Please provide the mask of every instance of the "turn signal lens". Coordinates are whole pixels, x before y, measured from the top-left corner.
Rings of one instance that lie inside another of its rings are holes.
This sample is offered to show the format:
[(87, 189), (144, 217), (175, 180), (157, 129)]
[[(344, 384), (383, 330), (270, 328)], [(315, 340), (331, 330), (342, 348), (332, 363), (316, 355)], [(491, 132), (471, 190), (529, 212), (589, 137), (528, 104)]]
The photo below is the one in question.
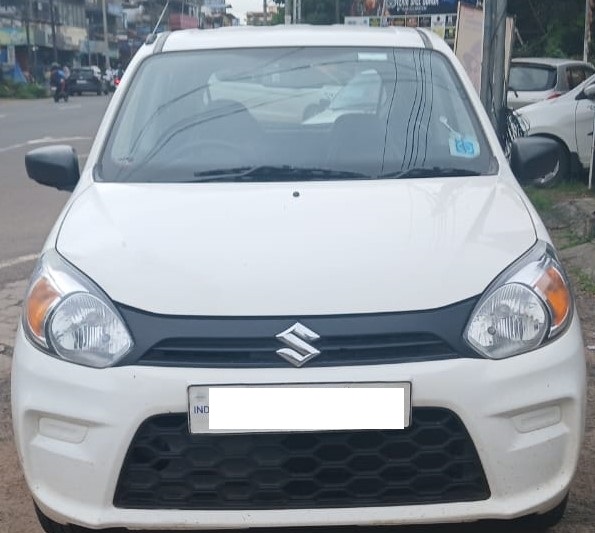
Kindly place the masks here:
[(60, 293), (47, 278), (41, 277), (35, 281), (30, 290), (27, 298), (25, 311), (27, 323), (30, 333), (42, 344), (47, 347), (45, 330), (46, 320), (52, 308), (60, 300)]
[(571, 296), (567, 285), (558, 269), (551, 265), (536, 282), (536, 287), (541, 296), (548, 304), (552, 318), (552, 330), (555, 330), (564, 324), (571, 310)]

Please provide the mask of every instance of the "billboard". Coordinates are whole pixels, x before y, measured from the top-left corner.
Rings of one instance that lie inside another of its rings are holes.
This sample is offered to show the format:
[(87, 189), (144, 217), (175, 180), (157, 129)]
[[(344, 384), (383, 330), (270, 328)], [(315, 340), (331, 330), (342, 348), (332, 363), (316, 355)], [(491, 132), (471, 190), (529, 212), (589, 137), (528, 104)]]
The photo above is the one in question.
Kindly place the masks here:
[(457, 22), (457, 13), (459, 5), (469, 5), (474, 7), (483, 3), (481, 0), (353, 0), (350, 10), (350, 16), (345, 16), (345, 25), (392, 26), (420, 27), (431, 29), (446, 41), (450, 46), (454, 48)]
[(461, 5), (458, 18), (458, 25), (456, 34), (455, 53), (465, 69), (474, 87), (479, 95), (481, 83), (481, 73), (483, 50), (483, 38), (484, 16), (483, 10), (480, 10)]
[[(353, 0), (350, 11), (350, 16), (409, 16), (432, 15), (441, 15), (457, 13), (459, 3), (463, 4), (478, 5), (478, 0), (370, 0)], [(386, 11), (383, 14), (383, 5)]]

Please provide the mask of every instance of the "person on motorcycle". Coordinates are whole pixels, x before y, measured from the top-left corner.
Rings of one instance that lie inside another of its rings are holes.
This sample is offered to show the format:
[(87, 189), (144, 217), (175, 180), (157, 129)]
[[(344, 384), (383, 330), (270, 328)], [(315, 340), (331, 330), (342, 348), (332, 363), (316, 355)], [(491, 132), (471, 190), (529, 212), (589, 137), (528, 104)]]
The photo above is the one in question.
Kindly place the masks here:
[(50, 81), (50, 85), (55, 88), (54, 95), (54, 99), (57, 103), (62, 97), (66, 102), (68, 99), (68, 93), (66, 87), (66, 77), (63, 70), (59, 66), (57, 63), (53, 63), (51, 67)]

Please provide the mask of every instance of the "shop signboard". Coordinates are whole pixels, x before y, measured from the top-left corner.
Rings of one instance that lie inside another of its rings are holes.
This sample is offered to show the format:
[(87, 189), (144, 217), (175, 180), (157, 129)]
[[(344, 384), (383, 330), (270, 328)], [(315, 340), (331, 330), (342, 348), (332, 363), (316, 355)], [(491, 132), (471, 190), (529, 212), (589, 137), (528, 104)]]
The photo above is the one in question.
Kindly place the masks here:
[(456, 34), (455, 53), (465, 69), (474, 87), (479, 95), (481, 82), (481, 72), (483, 49), (483, 31), (484, 21), (483, 10), (479, 10), (468, 6), (461, 5), (459, 11), (458, 26)]
[(345, 24), (353, 25), (384, 26), (395, 26), (418, 27), (431, 29), (446, 41), (450, 46), (454, 46), (457, 21), (457, 12), (459, 4), (465, 4), (475, 6), (480, 2), (476, 0), (354, 0), (351, 7), (350, 16), (345, 17)]
[(221, 14), (225, 12), (226, 8), (226, 0), (203, 0), (202, 4), (204, 12), (212, 15), (215, 14)]
[(12, 27), (7, 25), (3, 25), (0, 21), (0, 44), (5, 46), (9, 45), (18, 46), (26, 44), (26, 34), (25, 30), (21, 27)]

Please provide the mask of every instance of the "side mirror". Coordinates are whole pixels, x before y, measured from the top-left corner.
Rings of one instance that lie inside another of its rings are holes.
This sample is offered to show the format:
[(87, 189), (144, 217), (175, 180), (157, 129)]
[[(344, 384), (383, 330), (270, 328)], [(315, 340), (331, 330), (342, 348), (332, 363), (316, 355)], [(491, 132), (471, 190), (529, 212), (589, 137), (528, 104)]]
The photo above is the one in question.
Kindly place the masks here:
[(75, 151), (72, 147), (64, 145), (57, 145), (44, 147), (33, 150), (26, 154), (25, 159), (25, 163), (28, 176), (38, 183), (62, 190), (73, 191), (80, 178), (78, 158)]
[(554, 140), (545, 137), (535, 136), (530, 137), (523, 137), (515, 139), (512, 144), (510, 156), (510, 165), (513, 172), (519, 182), (526, 185), (531, 184), (544, 185), (554, 182), (560, 168), (561, 156), (561, 147), (559, 143)]
[(591, 84), (585, 88), (583, 92), (586, 98), (593, 100), (595, 99), (595, 84)]

